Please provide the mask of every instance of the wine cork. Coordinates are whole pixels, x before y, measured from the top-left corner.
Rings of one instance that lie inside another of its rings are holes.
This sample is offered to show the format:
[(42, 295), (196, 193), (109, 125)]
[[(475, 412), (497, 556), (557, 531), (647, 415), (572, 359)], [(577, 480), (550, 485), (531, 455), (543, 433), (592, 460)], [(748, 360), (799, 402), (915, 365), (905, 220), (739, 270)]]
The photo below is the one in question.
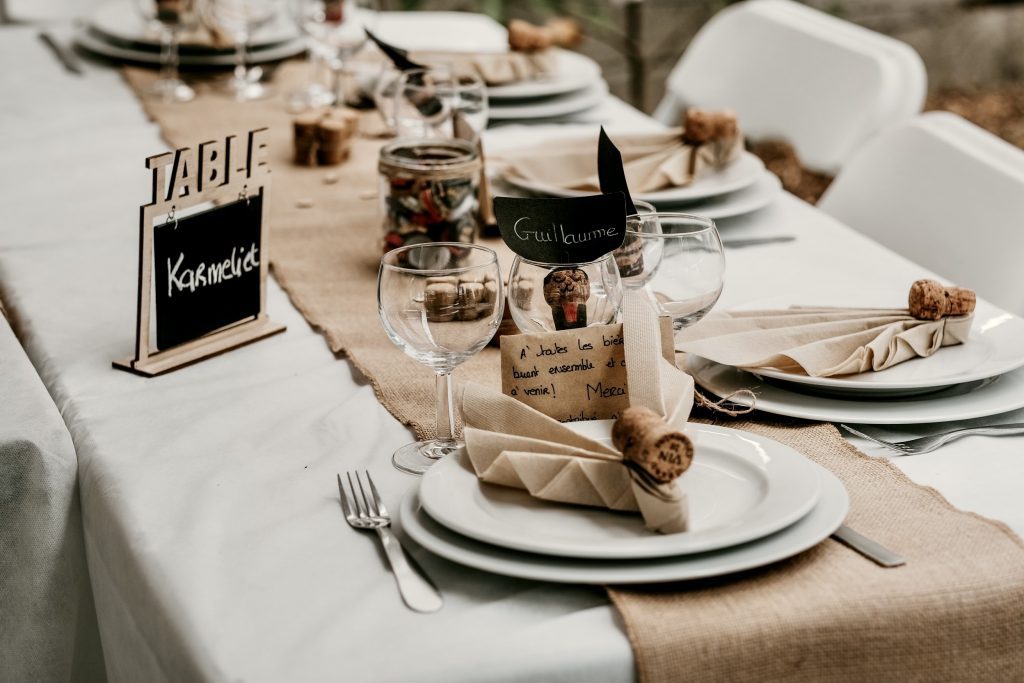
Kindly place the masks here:
[(730, 110), (712, 111), (690, 107), (683, 114), (683, 136), (685, 141), (694, 144), (700, 144), (719, 139), (734, 137), (738, 134), (739, 129), (736, 114)]
[(642, 274), (644, 270), (643, 245), (643, 238), (627, 233), (622, 245), (613, 254), (619, 271), (620, 277), (633, 277)]
[(947, 316), (962, 316), (971, 314), (974, 310), (976, 305), (976, 294), (973, 290), (956, 287), (947, 287), (934, 280), (923, 279), (913, 283), (910, 290), (908, 303), (911, 316), (920, 320), (938, 320)]
[(516, 19), (509, 22), (508, 29), (509, 46), (513, 51), (526, 52), (534, 52), (544, 50), (554, 46), (569, 47), (576, 45), (582, 40), (582, 32), (577, 22), (569, 18), (562, 17), (550, 19), (544, 26), (538, 26), (522, 20)]
[(590, 295), (589, 277), (584, 270), (572, 267), (554, 268), (545, 277), (543, 283), (543, 292), (545, 300), (551, 308), (555, 330), (577, 329), (587, 326), (586, 302)]
[(692, 442), (687, 435), (669, 427), (661, 416), (647, 408), (635, 406), (625, 409), (612, 426), (612, 443), (623, 455), (624, 459), (637, 464), (660, 483), (667, 483), (675, 480), (687, 470), (692, 462), (694, 450)]
[(448, 283), (437, 283), (427, 285), (424, 290), (424, 307), (428, 322), (449, 322), (455, 319), (457, 312), (456, 304), (459, 298), (459, 288), (455, 285)]
[(482, 306), (486, 306), (485, 297), (485, 289), (483, 284), (479, 282), (460, 282), (458, 289), (459, 296), (458, 317), (461, 320), (476, 320), (482, 313)]

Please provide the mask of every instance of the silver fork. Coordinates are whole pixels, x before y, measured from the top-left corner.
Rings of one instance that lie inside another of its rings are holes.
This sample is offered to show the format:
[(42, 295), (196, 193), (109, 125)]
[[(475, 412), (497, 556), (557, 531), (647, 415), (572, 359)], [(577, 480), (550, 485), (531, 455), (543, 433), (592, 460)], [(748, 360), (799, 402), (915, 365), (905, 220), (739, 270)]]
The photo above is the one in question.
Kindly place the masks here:
[(951, 441), (969, 435), (987, 435), (994, 436), (1005, 435), (1024, 434), (1024, 423), (1005, 424), (959, 428), (938, 434), (900, 441), (889, 441), (868, 435), (845, 424), (838, 425), (850, 433), (897, 452), (903, 455), (913, 455), (931, 452)]
[(362, 530), (373, 529), (377, 532), (391, 567), (402, 599), (409, 608), (418, 612), (433, 612), (439, 610), (443, 604), (441, 595), (428, 579), (409, 563), (401, 546), (390, 529), (390, 517), (368, 471), (365, 472), (369, 493), (357, 471), (354, 484), (351, 471), (346, 473), (349, 488), (346, 492), (340, 473), (337, 475), (339, 491), (346, 520), (353, 528)]

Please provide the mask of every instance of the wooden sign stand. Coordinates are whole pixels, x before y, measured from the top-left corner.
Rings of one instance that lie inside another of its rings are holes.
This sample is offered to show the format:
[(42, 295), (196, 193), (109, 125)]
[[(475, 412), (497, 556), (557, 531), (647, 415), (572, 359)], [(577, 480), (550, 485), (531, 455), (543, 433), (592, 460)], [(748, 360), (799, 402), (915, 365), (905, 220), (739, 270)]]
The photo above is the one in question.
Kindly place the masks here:
[[(266, 127), (248, 132), (247, 146), (243, 147), (237, 136), (232, 135), (221, 141), (200, 143), (197, 154), (190, 147), (149, 157), (146, 164), (152, 173), (152, 195), (150, 203), (140, 208), (140, 246), (135, 356), (130, 359), (114, 361), (113, 367), (145, 376), (159, 375), (283, 331), (286, 326), (270, 321), (266, 313), (266, 280), (268, 271), (267, 238), (268, 194), (270, 174), (266, 161)], [(170, 223), (181, 212), (205, 203), (217, 206), (258, 196), (262, 198), (262, 220), (260, 229), (259, 288), (259, 313), (254, 316), (169, 348), (157, 351), (151, 348), (151, 326), (154, 277), (154, 222), (160, 216), (167, 216)], [(170, 183), (166, 182), (170, 167)]]

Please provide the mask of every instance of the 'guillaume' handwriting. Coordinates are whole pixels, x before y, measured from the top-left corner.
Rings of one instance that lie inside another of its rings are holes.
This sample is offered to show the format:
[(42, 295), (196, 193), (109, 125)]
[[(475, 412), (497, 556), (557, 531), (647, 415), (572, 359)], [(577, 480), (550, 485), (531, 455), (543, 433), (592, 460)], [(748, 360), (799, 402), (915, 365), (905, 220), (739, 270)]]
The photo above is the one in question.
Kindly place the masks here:
[(521, 217), (514, 222), (513, 231), (517, 238), (526, 241), (546, 242), (567, 245), (574, 245), (619, 235), (619, 227), (614, 225), (595, 227), (589, 231), (579, 232), (567, 232), (562, 224), (554, 224), (541, 228), (529, 228), (530, 217)]
[(179, 252), (177, 260), (173, 265), (168, 257), (168, 299), (176, 292), (188, 291), (193, 293), (199, 288), (215, 285), (239, 277), (259, 267), (258, 248), (254, 242), (247, 248), (233, 247), (229, 258), (209, 263), (201, 263), (194, 268), (182, 268), (184, 253)]

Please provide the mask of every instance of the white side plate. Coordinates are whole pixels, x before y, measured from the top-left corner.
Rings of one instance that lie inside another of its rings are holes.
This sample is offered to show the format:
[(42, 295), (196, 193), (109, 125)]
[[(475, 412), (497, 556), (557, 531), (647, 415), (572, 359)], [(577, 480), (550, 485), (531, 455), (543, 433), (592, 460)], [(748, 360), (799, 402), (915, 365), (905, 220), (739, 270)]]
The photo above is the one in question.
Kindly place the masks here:
[(430, 518), (421, 508), (417, 493), (413, 491), (402, 500), (396, 526), (405, 534), (427, 550), (456, 563), (501, 575), (552, 582), (591, 584), (637, 584), (689, 580), (725, 575), (764, 566), (799, 554), (825, 540), (843, 523), (848, 511), (849, 502), (847, 493), (841, 482), (826, 469), (813, 465), (820, 479), (821, 495), (818, 504), (805, 516), (794, 524), (772, 535), (753, 542), (709, 553), (645, 560), (608, 560), (578, 559), (523, 553), (478, 542), (450, 531)]
[[(744, 543), (771, 534), (793, 523), (810, 511), (819, 496), (818, 478), (811, 462), (790, 447), (756, 434), (722, 427), (693, 424), (687, 426), (696, 448), (693, 464), (680, 480), (680, 486), (689, 498), (690, 532), (660, 535), (645, 528), (641, 515), (539, 500), (523, 490), (479, 482), (465, 454), (440, 461), (424, 475), (419, 491), (421, 503), (433, 519), (456, 532), (477, 540), (521, 551), (580, 558), (633, 559), (699, 553)], [(570, 424), (596, 439), (610, 442), (612, 420)]]
[(504, 121), (545, 119), (566, 116), (590, 109), (602, 103), (608, 96), (608, 84), (599, 79), (596, 83), (584, 89), (568, 94), (535, 101), (517, 102), (509, 104), (493, 103), (489, 106), (488, 116), (490, 121)]
[(567, 94), (595, 85), (601, 81), (601, 67), (592, 59), (579, 53), (559, 49), (557, 53), (556, 72), (550, 79), (524, 81), (488, 88), (488, 96), (494, 106), (500, 104), (494, 100), (521, 100)]

